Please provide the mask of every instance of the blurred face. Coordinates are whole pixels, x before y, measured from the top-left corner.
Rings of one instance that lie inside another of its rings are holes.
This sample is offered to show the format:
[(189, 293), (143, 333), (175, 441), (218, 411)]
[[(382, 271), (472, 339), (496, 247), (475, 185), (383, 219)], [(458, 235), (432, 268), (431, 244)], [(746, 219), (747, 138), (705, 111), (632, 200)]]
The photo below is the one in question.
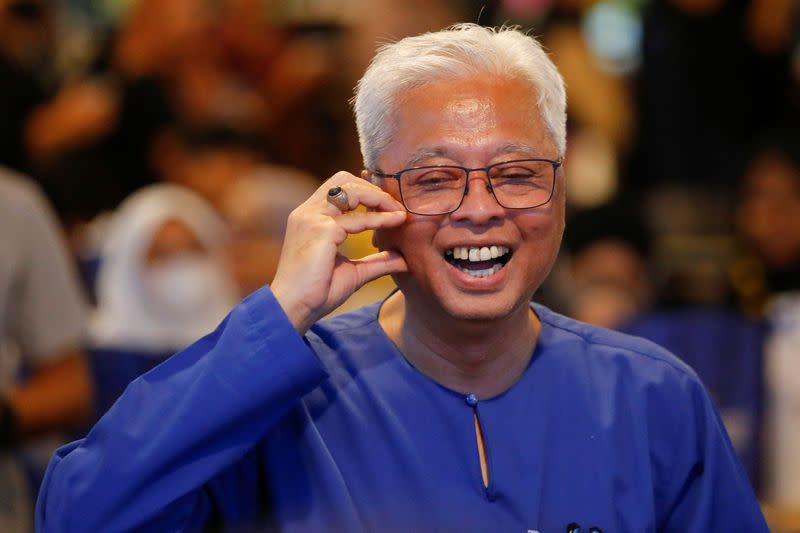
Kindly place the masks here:
[(169, 162), (162, 166), (162, 172), (166, 180), (174, 182), (191, 189), (202, 196), (215, 207), (220, 208), (227, 190), (236, 182), (237, 178), (250, 172), (257, 163), (257, 157), (246, 150), (221, 146), (196, 149), (187, 148), (178, 144)]
[[(447, 215), (431, 216), (410, 215), (403, 227), (376, 232), (375, 242), (381, 249), (396, 249), (406, 258), (410, 271), (395, 278), (409, 306), (421, 305), (440, 310), (454, 318), (488, 320), (502, 318), (527, 307), (529, 300), (547, 275), (556, 257), (564, 227), (564, 198), (562, 185), (557, 177), (554, 195), (549, 203), (537, 208), (512, 210), (501, 207), (487, 188), (486, 172), (470, 172), (469, 191), (458, 210)], [(407, 92), (398, 105), (392, 142), (378, 160), (379, 171), (394, 172), (413, 166), (448, 164), (473, 168), (509, 160), (539, 157), (556, 160), (559, 154), (547, 131), (536, 105), (536, 94), (528, 83), (515, 80), (493, 80), (482, 77), (441, 81)], [(494, 247), (502, 254), (498, 257), (480, 262), (454, 260), (456, 249), (478, 250)], [(399, 200), (396, 180), (386, 179), (384, 185)], [(477, 270), (493, 272), (485, 276)]]
[(264, 200), (264, 189), (244, 180), (239, 180), (225, 195), (222, 204), (222, 212), (231, 231), (231, 240), (227, 246), (228, 257), (233, 276), (236, 281), (242, 295), (246, 295), (271, 282), (276, 272), (282, 245), (282, 235), (272, 231), (268, 223), (270, 216), (269, 207)]
[(602, 239), (591, 245), (572, 258), (570, 272), (572, 276), (570, 288), (573, 292), (570, 308), (570, 316), (584, 322), (608, 328), (616, 328), (645, 307), (649, 298), (649, 290), (646, 266), (642, 257), (630, 246), (614, 239)]
[(197, 237), (193, 230), (183, 222), (173, 219), (162, 224), (155, 233), (146, 254), (143, 276), (143, 294), (151, 312), (161, 320), (198, 320), (200, 324), (210, 316), (212, 323), (222, 317), (216, 315), (226, 310), (236, 302), (228, 280), (227, 273)]
[(738, 213), (738, 222), (742, 232), (753, 244), (764, 259), (769, 268), (784, 268), (800, 261), (800, 192), (800, 171), (792, 167), (790, 163), (779, 157), (766, 155), (755, 162), (746, 178), (742, 204)]
[(51, 45), (52, 31), (52, 19), (49, 6), (40, 0), (0, 0), (0, 53), (15, 61), (21, 66), (29, 68), (34, 66), (39, 62), (44, 59)]
[(177, 220), (168, 220), (156, 231), (145, 256), (145, 265), (151, 266), (166, 262), (176, 256), (189, 255), (205, 255), (205, 250), (192, 230), (185, 224)]

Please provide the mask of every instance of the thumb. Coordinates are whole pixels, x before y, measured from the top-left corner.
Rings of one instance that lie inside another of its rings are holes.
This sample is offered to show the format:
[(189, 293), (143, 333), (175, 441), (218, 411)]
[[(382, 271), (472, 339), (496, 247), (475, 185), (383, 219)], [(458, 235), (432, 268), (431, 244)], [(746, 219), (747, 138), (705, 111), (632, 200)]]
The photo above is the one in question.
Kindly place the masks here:
[(351, 262), (355, 265), (360, 284), (361, 285), (385, 275), (398, 272), (404, 272), (408, 271), (408, 266), (403, 256), (398, 251), (382, 251)]

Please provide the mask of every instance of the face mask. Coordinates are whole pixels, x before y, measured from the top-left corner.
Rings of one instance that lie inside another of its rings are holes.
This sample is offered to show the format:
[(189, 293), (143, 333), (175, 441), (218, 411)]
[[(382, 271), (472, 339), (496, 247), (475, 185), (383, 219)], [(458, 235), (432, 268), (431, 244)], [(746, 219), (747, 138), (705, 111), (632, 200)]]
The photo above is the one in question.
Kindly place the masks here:
[(147, 268), (144, 278), (145, 284), (146, 298), (154, 315), (166, 319), (182, 321), (190, 320), (194, 317), (204, 317), (211, 311), (215, 311), (221, 307), (232, 307), (233, 303), (229, 282), (223, 271), (211, 260), (200, 256), (190, 255), (182, 255)]

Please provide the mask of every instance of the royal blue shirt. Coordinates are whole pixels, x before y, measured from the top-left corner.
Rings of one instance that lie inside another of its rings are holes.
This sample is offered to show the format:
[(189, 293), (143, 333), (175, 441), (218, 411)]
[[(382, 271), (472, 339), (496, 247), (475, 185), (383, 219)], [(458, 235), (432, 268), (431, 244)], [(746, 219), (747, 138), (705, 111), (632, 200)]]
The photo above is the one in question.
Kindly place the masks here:
[[(305, 337), (298, 336), (268, 288), (263, 288), (234, 309), (217, 330), (133, 382), (120, 399), (84, 439), (59, 449), (49, 466), (37, 506), (37, 532), (198, 531), (213, 525), (235, 531), (346, 532), (518, 532), (563, 533), (570, 524), (610, 532), (768, 532), (762, 515), (714, 407), (693, 371), (668, 353), (647, 341), (581, 324), (534, 305), (543, 326), (532, 359), (518, 382), (500, 396), (482, 400), (444, 388), (412, 367), (378, 326), (378, 304), (316, 324)], [(483, 485), (475, 432), (474, 415), (478, 415), (485, 439), (490, 484)]]

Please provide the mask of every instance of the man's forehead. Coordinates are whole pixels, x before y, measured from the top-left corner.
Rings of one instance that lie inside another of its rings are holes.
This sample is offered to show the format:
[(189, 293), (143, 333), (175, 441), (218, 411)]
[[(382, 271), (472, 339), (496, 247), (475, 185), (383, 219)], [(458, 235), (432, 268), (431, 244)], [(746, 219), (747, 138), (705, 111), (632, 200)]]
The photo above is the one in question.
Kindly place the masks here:
[[(451, 146), (441, 145), (421, 147), (409, 156), (404, 163), (405, 168), (408, 168), (420, 165), (435, 159), (447, 159), (455, 161), (459, 161), (464, 155), (460, 152), (464, 149), (458, 149)], [(542, 149), (525, 143), (517, 142), (509, 142), (498, 146), (491, 150), (486, 154), (489, 159), (504, 155), (511, 155), (535, 158), (540, 157), (544, 157)]]
[[(470, 75), (465, 77), (441, 78), (406, 91), (394, 102), (387, 148), (378, 157), (394, 170), (429, 164), (453, 163), (474, 166), (482, 162), (489, 164), (492, 160), (507, 154), (514, 158), (526, 158), (553, 157), (552, 140), (538, 105), (536, 88), (527, 80), (514, 77), (490, 77)], [(392, 153), (389, 160), (381, 157)]]
[(484, 98), (477, 98), (471, 95), (464, 97), (455, 97), (448, 103), (443, 112), (459, 116), (463, 120), (484, 120), (485, 115), (491, 112), (493, 106), (493, 102)]

